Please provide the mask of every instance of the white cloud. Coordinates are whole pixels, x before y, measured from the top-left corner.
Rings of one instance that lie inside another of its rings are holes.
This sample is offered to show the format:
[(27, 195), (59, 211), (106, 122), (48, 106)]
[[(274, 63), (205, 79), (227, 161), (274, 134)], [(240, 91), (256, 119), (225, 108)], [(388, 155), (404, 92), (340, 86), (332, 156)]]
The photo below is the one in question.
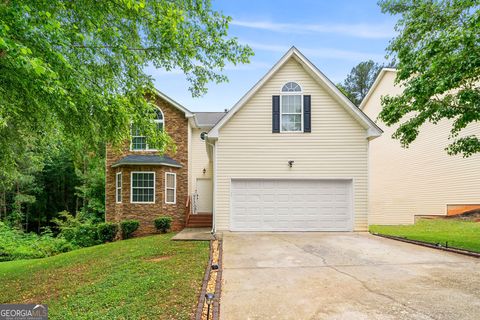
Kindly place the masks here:
[(389, 24), (312, 24), (290, 23), (279, 23), (268, 21), (256, 21), (234, 20), (229, 24), (247, 28), (259, 29), (276, 32), (301, 34), (308, 33), (332, 33), (361, 38), (378, 39), (391, 38), (395, 35), (393, 26)]
[[(346, 50), (331, 48), (323, 48), (307, 49), (309, 48), (301, 49), (299, 48), (302, 53), (308, 58), (311, 57), (327, 59), (336, 59), (341, 60), (356, 61), (367, 60), (371, 59), (375, 61), (384, 61), (384, 56), (380, 54), (374, 53), (363, 52), (350, 50)], [(242, 41), (242, 43), (248, 45), (255, 50), (274, 52), (282, 53), (286, 53), (290, 47), (285, 46), (281, 45), (272, 45), (254, 42)]]

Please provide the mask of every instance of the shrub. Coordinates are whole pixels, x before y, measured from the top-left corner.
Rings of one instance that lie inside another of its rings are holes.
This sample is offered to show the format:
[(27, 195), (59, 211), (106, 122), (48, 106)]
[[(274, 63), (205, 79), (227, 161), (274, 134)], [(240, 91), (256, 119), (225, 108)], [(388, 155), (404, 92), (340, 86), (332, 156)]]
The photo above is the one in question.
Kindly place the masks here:
[(135, 220), (125, 220), (121, 222), (120, 221), (120, 226), (122, 237), (123, 239), (127, 239), (131, 237), (133, 233), (133, 232), (137, 230), (139, 226), (139, 221)]
[(2, 222), (0, 222), (0, 261), (6, 261), (24, 259), (41, 258), (76, 249), (75, 247), (62, 237), (54, 237), (50, 230), (48, 229), (40, 235), (33, 233), (25, 233), (7, 226)]
[(98, 236), (99, 240), (104, 243), (107, 242), (112, 242), (115, 238), (118, 231), (118, 225), (115, 223), (106, 222), (108, 223), (102, 223), (98, 224), (97, 228)]
[(172, 220), (172, 218), (167, 216), (161, 216), (163, 217), (156, 218), (154, 221), (155, 226), (157, 230), (163, 232), (163, 233), (167, 232), (170, 228)]
[(60, 236), (64, 238), (69, 242), (76, 246), (83, 247), (87, 247), (99, 244), (100, 243), (98, 236), (98, 227), (94, 224), (89, 221), (82, 221), (79, 219), (74, 217), (68, 212), (64, 211), (59, 214), (62, 219), (55, 219), (54, 221), (58, 226), (60, 230)]
[(97, 226), (89, 223), (83, 223), (79, 225), (72, 227), (67, 227), (62, 230), (61, 235), (68, 241), (77, 246), (82, 247), (87, 247), (99, 244), (100, 242), (98, 237)]

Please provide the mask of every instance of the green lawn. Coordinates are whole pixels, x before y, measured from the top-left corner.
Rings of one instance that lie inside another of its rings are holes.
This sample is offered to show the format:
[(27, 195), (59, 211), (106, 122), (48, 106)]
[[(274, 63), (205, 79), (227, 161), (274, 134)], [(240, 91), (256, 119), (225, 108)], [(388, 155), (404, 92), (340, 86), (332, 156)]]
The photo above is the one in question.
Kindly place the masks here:
[(195, 308), (209, 254), (208, 242), (179, 242), (169, 241), (173, 234), (166, 234), (126, 240), (82, 249), (42, 259), (10, 261), (0, 263), (0, 303), (48, 303), (50, 319), (189, 319)]
[(422, 219), (413, 225), (404, 225), (386, 226), (374, 225), (370, 226), (370, 232), (378, 233), (388, 235), (404, 237), (409, 239), (423, 241), (431, 243), (439, 243), (444, 244), (447, 240), (449, 246), (480, 252), (480, 223), (469, 221), (463, 221), (451, 219)]

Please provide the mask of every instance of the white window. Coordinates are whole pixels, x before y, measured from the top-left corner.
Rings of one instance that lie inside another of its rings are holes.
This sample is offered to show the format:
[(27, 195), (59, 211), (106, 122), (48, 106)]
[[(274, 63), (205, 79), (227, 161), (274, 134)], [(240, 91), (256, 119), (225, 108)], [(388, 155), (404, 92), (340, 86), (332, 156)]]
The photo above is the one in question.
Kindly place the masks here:
[(293, 82), (287, 82), (282, 88), (281, 102), (280, 111), (281, 114), (280, 119), (280, 127), (282, 132), (301, 132), (303, 124), (303, 110), (301, 88), (297, 83)]
[(155, 172), (131, 172), (131, 203), (155, 203)]
[(116, 172), (116, 201), (117, 203), (121, 203), (122, 201), (122, 172), (118, 172), (117, 174)]
[(146, 137), (141, 135), (140, 129), (135, 125), (133, 123), (132, 128), (132, 135), (131, 150), (147, 150), (147, 148)]
[[(149, 146), (147, 142), (147, 137), (143, 135), (138, 127), (134, 124), (132, 124), (132, 133), (131, 150), (135, 151), (144, 150), (151, 151), (155, 151), (158, 149), (154, 146)], [(164, 116), (162, 111), (158, 108), (155, 109), (156, 117), (153, 121), (156, 125), (156, 126), (159, 131), (164, 131)]]
[(168, 171), (165, 175), (165, 203), (170, 204), (175, 204), (176, 202), (176, 174), (174, 173), (168, 173)]

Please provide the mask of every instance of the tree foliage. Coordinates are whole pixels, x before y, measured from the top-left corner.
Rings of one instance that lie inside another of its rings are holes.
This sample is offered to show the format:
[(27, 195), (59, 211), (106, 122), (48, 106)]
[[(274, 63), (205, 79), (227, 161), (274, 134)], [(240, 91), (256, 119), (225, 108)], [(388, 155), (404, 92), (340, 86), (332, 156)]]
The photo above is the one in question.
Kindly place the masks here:
[(367, 93), (383, 66), (370, 60), (359, 63), (356, 67), (352, 68), (349, 74), (343, 83), (337, 85), (342, 92), (353, 102), (357, 105), (359, 105)]
[(67, 140), (82, 141), (87, 145), (96, 146), (97, 141), (111, 142), (118, 145), (129, 136), (129, 124), (134, 121), (145, 128), (145, 132), (152, 142), (163, 139), (149, 120), (155, 116), (151, 106), (144, 98), (152, 88), (152, 80), (143, 70), (150, 65), (168, 70), (179, 69), (184, 72), (191, 84), (192, 95), (200, 95), (206, 91), (206, 84), (210, 81), (219, 82), (228, 80), (221, 72), (227, 63), (247, 63), (252, 52), (248, 47), (239, 44), (236, 39), (227, 37), (229, 18), (212, 9), (209, 0), (146, 0), (78, 1), (24, 0), (24, 1), (0, 1), (0, 168), (5, 171), (16, 169), (16, 156), (27, 151), (28, 141), (37, 144), (54, 136), (61, 135)]
[[(72, 146), (67, 147), (65, 142), (56, 142), (46, 147), (42, 146), (30, 146), (27, 152), (19, 155), (16, 159), (17, 170), (9, 177), (0, 181), (0, 219), (19, 230), (34, 231), (40, 234), (45, 227), (54, 226), (50, 223), (63, 211), (71, 212), (81, 219), (95, 222), (104, 220), (105, 204), (105, 174), (104, 165), (105, 153), (82, 152), (80, 148), (74, 152)], [(4, 175), (0, 171), (0, 178)]]
[(480, 4), (478, 0), (383, 0), (379, 2), (383, 12), (400, 16), (395, 29), (400, 33), (391, 41), (387, 51), (399, 62), (396, 83), (404, 86), (403, 94), (396, 96), (387, 96), (382, 99), (383, 109), (378, 117), (388, 125), (400, 123), (393, 137), (399, 139), (403, 146), (407, 146), (416, 139), (422, 125), (426, 122), (437, 123), (445, 119), (453, 121), (450, 138), (455, 140), (446, 147), (449, 154), (462, 154), (467, 157), (480, 151), (480, 137), (475, 135), (461, 134), (466, 127), (479, 125), (480, 115)]

